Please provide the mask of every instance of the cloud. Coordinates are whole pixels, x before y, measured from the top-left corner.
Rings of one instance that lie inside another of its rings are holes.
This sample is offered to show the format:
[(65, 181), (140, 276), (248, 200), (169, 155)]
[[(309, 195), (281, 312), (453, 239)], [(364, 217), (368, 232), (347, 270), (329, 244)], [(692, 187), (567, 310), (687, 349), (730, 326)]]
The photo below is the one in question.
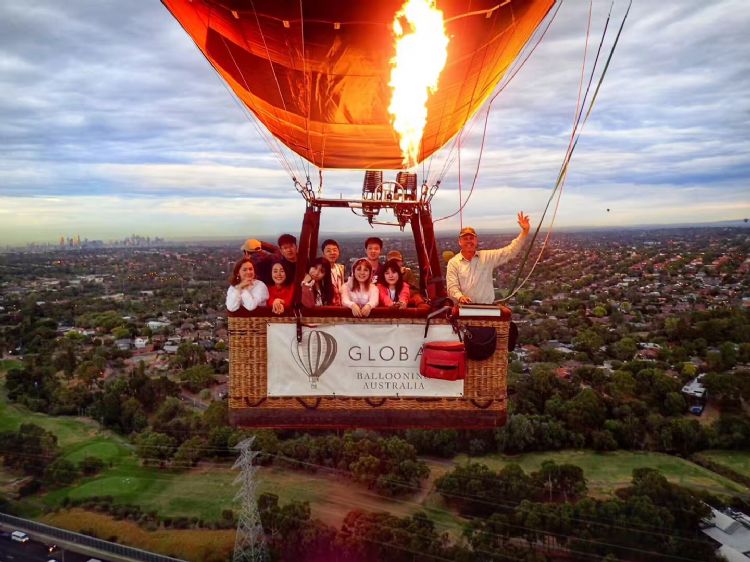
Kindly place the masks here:
[[(79, 229), (84, 237), (116, 237), (142, 228), (144, 234), (210, 236), (254, 230), (273, 232), (298, 229), (304, 204), (294, 190), (285, 167), (172, 16), (158, 3), (89, 2), (40, 0), (32, 3), (0, 3), (0, 234), (3, 240), (38, 240)], [(734, 212), (747, 215), (750, 148), (747, 117), (750, 106), (750, 44), (745, 40), (750, 18), (745, 0), (674, 0), (656, 3), (635, 2), (592, 114), (584, 128), (570, 168), (558, 218), (558, 225), (626, 224), (723, 220)], [(496, 225), (512, 229), (519, 207), (539, 215), (549, 196), (569, 142), (584, 59), (588, 2), (565, 2), (537, 50), (492, 106), (475, 191), (464, 211), (464, 219), (486, 228)], [(458, 152), (447, 147), (425, 166), (433, 182), (445, 166), (441, 188), (433, 202), (436, 217), (452, 213), (458, 208)], [(471, 188), (482, 141), (482, 112), (461, 138), (461, 193), (464, 198)], [(354, 198), (359, 192), (363, 176), (358, 171), (325, 172), (324, 194)], [(585, 68), (590, 71), (610, 4), (595, 2)], [(333, 210), (324, 220), (329, 230), (365, 229), (363, 220)], [(627, 2), (616, 1), (603, 51), (606, 55)], [(299, 179), (306, 177), (306, 166), (286, 150), (287, 161)], [(458, 217), (438, 223), (438, 228), (454, 228)], [(317, 189), (317, 172), (310, 173)]]

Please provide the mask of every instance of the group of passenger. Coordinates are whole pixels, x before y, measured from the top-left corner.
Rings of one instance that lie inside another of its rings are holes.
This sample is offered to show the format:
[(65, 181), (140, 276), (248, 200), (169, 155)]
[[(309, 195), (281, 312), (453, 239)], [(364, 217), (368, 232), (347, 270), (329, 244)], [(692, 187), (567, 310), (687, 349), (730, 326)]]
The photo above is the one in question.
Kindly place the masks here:
[[(404, 266), (403, 258), (399, 251), (390, 251), (384, 264), (379, 263), (384, 241), (377, 237), (370, 237), (364, 242), (365, 256), (356, 260), (347, 280), (344, 266), (337, 261), (341, 254), (339, 244), (333, 239), (326, 239), (321, 245), (322, 256), (314, 259), (309, 265), (300, 287), (302, 305), (306, 307), (325, 306), (342, 306), (350, 309), (354, 317), (367, 317), (375, 307), (404, 308), (423, 304), (413, 272)], [(278, 240), (278, 247), (253, 239), (247, 240), (242, 247), (244, 256), (236, 264), (229, 282), (226, 304), (229, 311), (237, 311), (241, 307), (251, 310), (268, 304), (276, 315), (290, 310), (293, 303), (297, 253), (296, 237), (285, 233)], [(493, 270), (519, 254), (530, 229), (529, 217), (520, 211), (516, 219), (521, 231), (511, 243), (501, 249), (479, 250), (477, 233), (473, 227), (465, 227), (459, 232), (458, 243), (461, 251), (449, 258), (447, 268), (447, 294), (458, 304), (491, 304), (494, 300)]]
[[(350, 309), (354, 317), (367, 317), (376, 306), (402, 309), (410, 306), (418, 306), (424, 302), (415, 286), (416, 278), (409, 268), (405, 267), (401, 253), (397, 251), (389, 252), (385, 264), (379, 263), (384, 241), (377, 237), (369, 237), (364, 244), (366, 256), (356, 260), (347, 280), (344, 265), (339, 263), (340, 247), (336, 240), (328, 239), (321, 244), (322, 256), (315, 258), (308, 266), (308, 270), (301, 282), (300, 291), (301, 302), (304, 307), (327, 306), (342, 306)], [(242, 246), (243, 256), (235, 265), (229, 281), (226, 303), (227, 309), (234, 312), (242, 307), (249, 311), (261, 306), (269, 306), (274, 314), (282, 314), (290, 310), (293, 303), (297, 256), (296, 238), (288, 233), (278, 238), (278, 246), (254, 239), (247, 240)]]

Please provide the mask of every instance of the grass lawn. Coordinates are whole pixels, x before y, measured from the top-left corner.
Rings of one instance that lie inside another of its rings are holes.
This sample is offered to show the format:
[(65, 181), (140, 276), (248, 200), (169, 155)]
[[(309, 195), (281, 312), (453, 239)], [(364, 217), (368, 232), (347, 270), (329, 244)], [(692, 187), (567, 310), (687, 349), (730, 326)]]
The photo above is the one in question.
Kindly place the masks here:
[(87, 457), (96, 457), (107, 463), (115, 464), (120, 460), (132, 456), (132, 447), (118, 436), (101, 435), (80, 443), (71, 446), (66, 449), (65, 458), (71, 462), (78, 463)]
[(700, 451), (700, 455), (709, 459), (719, 464), (727, 467), (742, 475), (750, 476), (750, 451), (725, 450)]
[[(82, 481), (71, 487), (50, 492), (44, 497), (44, 503), (51, 507), (60, 506), (65, 497), (80, 499), (96, 496), (112, 496), (116, 504), (137, 504), (145, 513), (155, 509), (161, 516), (195, 516), (207, 521), (218, 521), (224, 509), (238, 509), (233, 500), (238, 488), (233, 482), (239, 472), (223, 466), (200, 467), (184, 472), (140, 466), (133, 455), (129, 458), (118, 458), (115, 466), (101, 474)], [(314, 516), (337, 528), (347, 513), (356, 508), (372, 511), (387, 511), (399, 516), (411, 514), (421, 508), (420, 504), (410, 500), (393, 500), (379, 496), (356, 484), (342, 483), (341, 477), (324, 474), (313, 474), (263, 467), (258, 474), (260, 493), (269, 492), (278, 495), (281, 505), (293, 501), (309, 501)]]
[[(689, 488), (703, 490), (719, 495), (747, 495), (750, 490), (744, 486), (684, 459), (660, 453), (619, 451), (607, 453), (599, 453), (583, 450), (571, 450), (542, 453), (533, 453), (515, 456), (491, 455), (471, 459), (496, 470), (512, 462), (518, 463), (527, 473), (537, 470), (545, 460), (552, 460), (559, 464), (573, 464), (582, 468), (587, 479), (590, 494), (599, 497), (610, 495), (616, 489), (629, 485), (633, 469), (647, 467), (658, 469), (669, 481)], [(455, 458), (458, 463), (470, 460), (464, 454)]]
[[(121, 437), (111, 432), (102, 429), (98, 423), (88, 418), (60, 416), (51, 416), (41, 413), (33, 412), (24, 407), (8, 402), (4, 386), (4, 377), (0, 377), (0, 431), (16, 431), (23, 423), (33, 423), (56, 435), (58, 439), (58, 444), (66, 455), (95, 442), (101, 443), (112, 442), (114, 447), (119, 448), (126, 446), (126, 441)], [(102, 457), (106, 461), (110, 459)]]
[(18, 368), (22, 366), (22, 361), (18, 360), (6, 359), (2, 359), (0, 362), (0, 371), (5, 372), (10, 370), (14, 368)]

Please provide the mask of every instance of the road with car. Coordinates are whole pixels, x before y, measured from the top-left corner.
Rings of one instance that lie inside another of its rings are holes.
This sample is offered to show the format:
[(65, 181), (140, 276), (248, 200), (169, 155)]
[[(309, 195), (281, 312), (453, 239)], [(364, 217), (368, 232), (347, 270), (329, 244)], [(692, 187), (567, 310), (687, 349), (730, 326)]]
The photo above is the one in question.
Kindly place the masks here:
[[(50, 561), (59, 562), (87, 562), (92, 559), (91, 555), (78, 553), (70, 550), (57, 547), (50, 552), (51, 543), (42, 542), (34, 539), (33, 534), (28, 534), (29, 541), (21, 542), (12, 538), (11, 532), (3, 531), (0, 535), (0, 562), (46, 562)], [(93, 559), (103, 562), (109, 562), (109, 560), (98, 556)]]

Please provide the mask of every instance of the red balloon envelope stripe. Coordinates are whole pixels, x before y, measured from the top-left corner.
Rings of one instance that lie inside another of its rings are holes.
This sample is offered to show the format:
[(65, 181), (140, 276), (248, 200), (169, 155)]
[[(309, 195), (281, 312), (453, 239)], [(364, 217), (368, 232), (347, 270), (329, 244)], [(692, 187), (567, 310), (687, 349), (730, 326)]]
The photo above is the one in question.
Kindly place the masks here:
[[(165, 5), (236, 94), (275, 137), (304, 158), (321, 168), (402, 169), (403, 157), (389, 111), (391, 61), (395, 54), (392, 24), (395, 14), (402, 8), (403, 0), (358, 1), (354, 0), (252, 0), (162, 0)], [(489, 96), (556, 0), (443, 0), (435, 4), (443, 13), (449, 41), (447, 62), (441, 74), (437, 91), (430, 96), (419, 161), (424, 160), (455, 136)]]

